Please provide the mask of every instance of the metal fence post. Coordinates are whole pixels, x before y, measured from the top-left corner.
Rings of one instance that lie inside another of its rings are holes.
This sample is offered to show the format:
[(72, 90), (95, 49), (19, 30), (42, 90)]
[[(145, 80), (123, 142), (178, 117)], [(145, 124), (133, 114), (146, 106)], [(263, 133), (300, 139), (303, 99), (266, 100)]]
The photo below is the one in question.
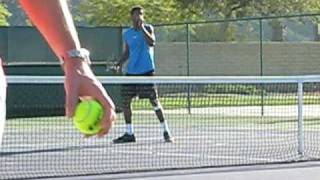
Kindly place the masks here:
[[(260, 50), (259, 48), (260, 58), (260, 76), (263, 76), (264, 75), (263, 68), (263, 27), (262, 20), (260, 17), (259, 22), (259, 44)], [(264, 90), (263, 92), (264, 88), (264, 84), (261, 84), (261, 112), (261, 116), (264, 116)]]
[(298, 116), (298, 153), (302, 159), (304, 156), (304, 135), (303, 118), (303, 82), (298, 82)]
[[(189, 25), (190, 24), (186, 23), (186, 47), (187, 53), (186, 51), (187, 58), (186, 56), (187, 64), (187, 76), (190, 76), (190, 49), (189, 44), (190, 46), (190, 38), (189, 29)], [(191, 114), (191, 86), (192, 85), (188, 84), (187, 100), (188, 106), (188, 113)]]

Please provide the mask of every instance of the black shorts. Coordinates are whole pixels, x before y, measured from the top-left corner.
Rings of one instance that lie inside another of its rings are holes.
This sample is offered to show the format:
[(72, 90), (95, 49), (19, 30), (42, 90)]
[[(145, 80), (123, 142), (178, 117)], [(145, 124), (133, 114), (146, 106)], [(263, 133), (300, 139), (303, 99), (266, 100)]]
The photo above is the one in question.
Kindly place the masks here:
[[(158, 94), (156, 84), (123, 84), (121, 90), (121, 94), (124, 99), (131, 99), (137, 96), (141, 99), (145, 98), (152, 99), (156, 99), (158, 98)], [(152, 71), (144, 74), (135, 75), (127, 74), (127, 76), (154, 76), (154, 72)]]

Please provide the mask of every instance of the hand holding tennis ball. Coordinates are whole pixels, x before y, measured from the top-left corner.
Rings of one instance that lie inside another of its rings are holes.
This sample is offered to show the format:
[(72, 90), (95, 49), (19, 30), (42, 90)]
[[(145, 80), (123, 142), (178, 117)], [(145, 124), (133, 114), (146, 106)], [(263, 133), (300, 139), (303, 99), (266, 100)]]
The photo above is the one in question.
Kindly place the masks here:
[[(78, 99), (82, 97), (91, 97), (99, 102), (103, 106), (104, 114), (100, 124), (102, 129), (96, 134), (100, 137), (107, 134), (111, 128), (113, 122), (116, 118), (115, 110), (115, 106), (111, 98), (94, 74), (90, 66), (90, 52), (81, 47), (77, 31), (72, 18), (72, 14), (69, 12), (67, 1), (57, 0), (19, 0), (21, 7), (25, 10), (26, 14), (49, 45), (51, 49), (57, 57), (62, 65), (65, 77), (64, 85), (65, 93), (65, 103), (66, 115), (68, 118), (79, 117), (73, 113), (75, 113), (75, 109), (78, 104)], [(94, 131), (89, 130), (90, 133)], [(95, 119), (91, 117), (90, 119)]]
[(102, 129), (102, 123), (101, 121), (105, 112), (101, 104), (97, 101), (93, 99), (83, 99), (76, 107), (74, 115), (73, 120), (75, 126), (79, 131), (87, 136), (95, 135), (99, 133)]

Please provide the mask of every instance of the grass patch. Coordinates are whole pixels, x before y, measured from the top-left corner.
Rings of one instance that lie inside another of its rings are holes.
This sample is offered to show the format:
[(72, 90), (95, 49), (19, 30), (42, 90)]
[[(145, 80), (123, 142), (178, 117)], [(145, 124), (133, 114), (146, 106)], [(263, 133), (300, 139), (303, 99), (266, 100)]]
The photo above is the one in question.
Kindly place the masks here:
[[(266, 106), (292, 105), (296, 105), (298, 102), (297, 97), (292, 95), (290, 96), (268, 96), (264, 97), (253, 95), (222, 95), (224, 96), (218, 95), (220, 96), (215, 96), (191, 97), (189, 100), (186, 96), (178, 97), (179, 96), (173, 97), (160, 97), (160, 101), (162, 105), (165, 109), (172, 109), (187, 108), (190, 104), (192, 108), (209, 107), (219, 107), (242, 106), (261, 106), (262, 104)], [(132, 108), (136, 110), (143, 110), (152, 109), (151, 105), (148, 99), (135, 99), (132, 104)], [(320, 104), (320, 97), (316, 96), (304, 96), (304, 104), (307, 105), (316, 104)]]

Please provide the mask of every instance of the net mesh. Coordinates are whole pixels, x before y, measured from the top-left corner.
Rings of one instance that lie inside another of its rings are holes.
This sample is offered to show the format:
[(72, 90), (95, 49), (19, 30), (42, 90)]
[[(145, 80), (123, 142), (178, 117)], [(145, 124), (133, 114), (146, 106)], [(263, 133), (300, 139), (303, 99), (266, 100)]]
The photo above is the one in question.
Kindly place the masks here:
[[(62, 77), (9, 77), (7, 108), (8, 114), (2, 147), (0, 153), (0, 179), (69, 176), (108, 173), (133, 172), (142, 171), (244, 165), (272, 163), (320, 159), (320, 146), (319, 142), (320, 114), (319, 100), (320, 86), (318, 77), (297, 77), (189, 77), (159, 77), (155, 78), (133, 77), (102, 77), (101, 80), (106, 88), (119, 89), (114, 92), (121, 92), (124, 84), (128, 85), (150, 83), (156, 84), (160, 101), (164, 109), (165, 118), (175, 139), (175, 143), (165, 143), (162, 129), (148, 98), (134, 98), (132, 104), (133, 114), (132, 118), (136, 139), (136, 143), (118, 144), (113, 144), (112, 140), (122, 135), (126, 129), (123, 113), (118, 113), (118, 118), (113, 129), (106, 137), (100, 138), (95, 137), (86, 139), (76, 130), (71, 121), (64, 117), (64, 102), (63, 81)], [(121, 112), (123, 96), (111, 94), (113, 98), (121, 98), (116, 101), (118, 109)], [(299, 109), (303, 109), (303, 124), (299, 124)], [(303, 84), (303, 92), (299, 92), (298, 84)], [(299, 101), (299, 95), (303, 95), (303, 103)]]

